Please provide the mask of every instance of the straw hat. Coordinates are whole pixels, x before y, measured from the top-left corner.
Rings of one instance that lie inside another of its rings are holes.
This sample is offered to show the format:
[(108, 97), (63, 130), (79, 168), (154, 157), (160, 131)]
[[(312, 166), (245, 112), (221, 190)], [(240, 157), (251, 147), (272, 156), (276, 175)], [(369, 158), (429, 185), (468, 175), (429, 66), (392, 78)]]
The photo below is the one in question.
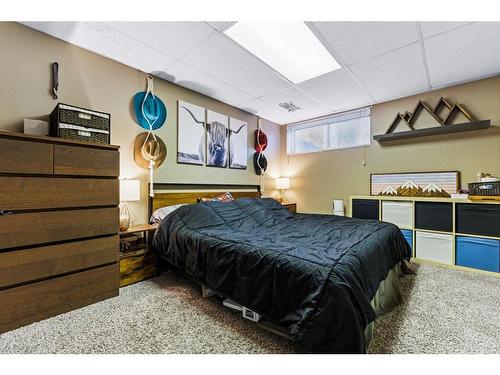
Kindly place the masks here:
[[(146, 138), (149, 132), (144, 132), (137, 135), (134, 142), (134, 159), (137, 164), (141, 167), (147, 169), (149, 168), (149, 161), (146, 157), (156, 157), (155, 162), (155, 168), (159, 167), (165, 160), (167, 155), (167, 149), (165, 144), (161, 138), (155, 134), (156, 142), (151, 135), (145, 145), (144, 143)], [(142, 149), (144, 144), (144, 150)]]

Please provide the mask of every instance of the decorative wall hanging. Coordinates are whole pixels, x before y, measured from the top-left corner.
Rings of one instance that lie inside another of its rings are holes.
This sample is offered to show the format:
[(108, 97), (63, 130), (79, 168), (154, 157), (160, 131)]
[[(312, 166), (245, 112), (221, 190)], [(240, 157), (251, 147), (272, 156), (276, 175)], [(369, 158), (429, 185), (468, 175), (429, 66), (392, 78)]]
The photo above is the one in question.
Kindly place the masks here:
[(370, 195), (393, 196), (416, 197), (437, 197), (448, 198), (453, 194), (457, 193), (460, 188), (460, 173), (457, 171), (452, 171), (448, 172), (426, 172), (404, 173), (387, 173), (371, 174), (370, 179)]
[(134, 160), (140, 167), (145, 169), (149, 169), (149, 160), (143, 154), (143, 152), (147, 152), (149, 154), (157, 152), (153, 150), (150, 150), (158, 145), (159, 154), (155, 161), (155, 169), (162, 165), (166, 158), (167, 154), (167, 149), (165, 143), (157, 134), (156, 137), (157, 144), (153, 142), (147, 142), (147, 146), (143, 148), (144, 143), (145, 145), (146, 138), (149, 134), (149, 132), (144, 132), (137, 135), (134, 142)]
[(177, 162), (187, 164), (203, 165), (205, 161), (205, 145), (206, 141), (205, 120), (205, 109), (199, 106), (178, 100), (178, 136), (177, 143), (178, 147), (177, 152)]
[(206, 125), (207, 141), (206, 153), (207, 157), (207, 166), (226, 168), (227, 167), (228, 151), (228, 136), (230, 132), (228, 125), (228, 117), (222, 114), (208, 110), (207, 111), (207, 121)]
[(248, 145), (248, 138), (247, 123), (237, 119), (230, 118), (230, 122), (229, 127), (230, 131), (229, 144), (229, 167), (235, 169), (247, 169), (247, 161), (248, 155), (247, 151)]
[(255, 148), (256, 152), (253, 158), (254, 166), (256, 174), (260, 176), (261, 193), (264, 191), (264, 175), (267, 168), (267, 160), (263, 152), (267, 148), (268, 142), (266, 134), (262, 131), (261, 127), (262, 123), (262, 119), (258, 118), (257, 130), (255, 132)]
[[(165, 123), (167, 116), (167, 111), (163, 102), (154, 94), (154, 83), (152, 75), (147, 75), (147, 88), (145, 92), (140, 92), (136, 93), (133, 99), (134, 108), (137, 122), (144, 129), (148, 130), (141, 147), (141, 154), (144, 159), (148, 161), (148, 167), (150, 171), (150, 189), (149, 196), (154, 197), (153, 183), (154, 179), (153, 173), (155, 167), (158, 167), (159, 160), (161, 153), (161, 145), (159, 139), (153, 131), (158, 129)], [(163, 147), (166, 154), (166, 148), (163, 142)]]
[(145, 92), (139, 92), (134, 95), (133, 101), (136, 118), (137, 123), (143, 128), (150, 131), (156, 130), (163, 126), (167, 118), (167, 111), (165, 105), (162, 100), (155, 95), (154, 90), (154, 83), (152, 75), (146, 75), (147, 83), (147, 88)]
[(262, 176), (263, 176), (267, 168), (267, 160), (264, 154), (262, 153), (255, 153), (253, 158), (255, 170), (257, 175)]
[(256, 152), (261, 153), (267, 148), (268, 141), (267, 136), (261, 129), (260, 126), (260, 122), (258, 128), (255, 132), (255, 148)]
[[(389, 141), (424, 136), (444, 134), (474, 130), (484, 129), (490, 127), (490, 120), (486, 120), (476, 121), (471, 114), (466, 111), (462, 104), (453, 104), (441, 97), (437, 104), (433, 109), (427, 105), (424, 101), (420, 100), (415, 108), (413, 112), (398, 113), (390, 125), (385, 134), (376, 135), (372, 138), (380, 143)], [(429, 127), (421, 129), (415, 129), (414, 124), (420, 111), (426, 110), (433, 118), (439, 126)], [(454, 117), (460, 113), (468, 120), (468, 122), (452, 125)], [(394, 132), (400, 123), (404, 123), (410, 130), (408, 131)], [(443, 119), (440, 114), (443, 110), (446, 115)]]

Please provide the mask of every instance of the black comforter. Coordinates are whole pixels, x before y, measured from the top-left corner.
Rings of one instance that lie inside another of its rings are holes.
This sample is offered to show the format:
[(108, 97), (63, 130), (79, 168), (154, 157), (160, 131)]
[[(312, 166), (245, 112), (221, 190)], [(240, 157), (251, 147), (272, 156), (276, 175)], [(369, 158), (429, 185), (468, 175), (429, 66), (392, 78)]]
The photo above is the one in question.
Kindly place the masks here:
[(410, 256), (410, 249), (400, 231), (395, 225), (379, 221), (354, 219), (328, 215), (293, 214), (273, 199), (261, 199), (243, 198), (230, 203), (210, 202), (182, 206), (163, 220), (154, 237), (153, 244), (162, 258), (185, 271), (189, 276), (271, 320), (287, 330), (295, 340), (310, 352), (365, 352), (364, 330), (375, 318), (375, 313), (370, 303), (380, 283), (397, 263)]

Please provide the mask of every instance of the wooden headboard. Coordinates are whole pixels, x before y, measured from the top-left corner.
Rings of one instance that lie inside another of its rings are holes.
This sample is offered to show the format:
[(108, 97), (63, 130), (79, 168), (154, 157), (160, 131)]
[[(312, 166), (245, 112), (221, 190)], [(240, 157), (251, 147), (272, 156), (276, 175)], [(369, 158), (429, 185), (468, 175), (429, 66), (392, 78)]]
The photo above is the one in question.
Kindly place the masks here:
[(214, 197), (229, 191), (235, 198), (250, 197), (261, 197), (260, 185), (236, 185), (214, 184), (189, 184), (167, 183), (153, 183), (153, 189), (156, 195), (153, 197), (149, 197), (148, 204), (148, 219), (156, 209), (167, 206), (184, 203), (189, 204), (196, 203), (198, 198), (205, 197)]

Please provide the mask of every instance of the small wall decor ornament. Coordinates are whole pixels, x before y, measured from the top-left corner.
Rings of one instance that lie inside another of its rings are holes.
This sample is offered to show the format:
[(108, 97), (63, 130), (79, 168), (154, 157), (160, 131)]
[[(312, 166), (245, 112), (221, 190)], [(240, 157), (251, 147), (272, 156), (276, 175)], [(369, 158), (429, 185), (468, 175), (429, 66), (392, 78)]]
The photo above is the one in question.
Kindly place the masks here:
[[(163, 152), (166, 157), (166, 149), (165, 145), (153, 131), (158, 129), (165, 123), (167, 116), (167, 111), (163, 102), (155, 95), (153, 78), (150, 74), (146, 76), (147, 84), (146, 92), (139, 92), (134, 95), (133, 101), (137, 124), (148, 131), (145, 136), (141, 148), (141, 155), (143, 159), (147, 161), (150, 172), (150, 189), (149, 196), (154, 197), (153, 184), (154, 177), (153, 174), (154, 168), (159, 166), (164, 160), (159, 159)], [(136, 137), (136, 145), (138, 139), (141, 135)]]

